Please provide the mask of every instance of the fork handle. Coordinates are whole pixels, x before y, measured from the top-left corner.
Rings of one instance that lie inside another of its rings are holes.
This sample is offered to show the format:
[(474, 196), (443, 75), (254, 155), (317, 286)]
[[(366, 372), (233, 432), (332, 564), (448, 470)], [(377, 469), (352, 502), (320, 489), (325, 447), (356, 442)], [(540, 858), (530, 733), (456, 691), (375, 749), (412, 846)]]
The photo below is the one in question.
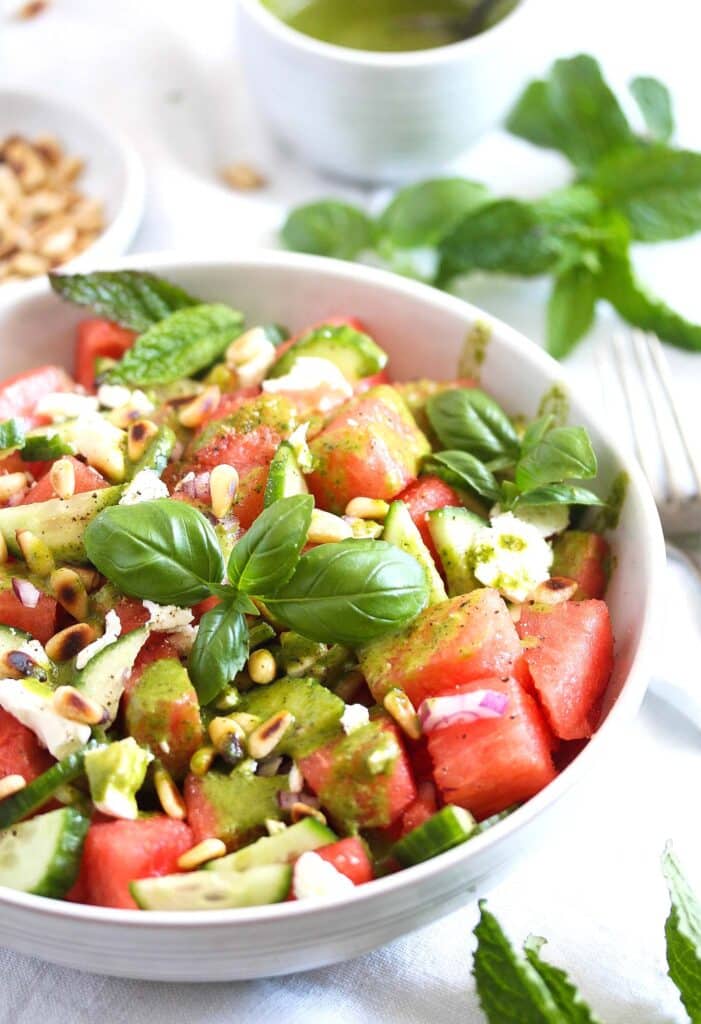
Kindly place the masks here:
[(701, 584), (701, 549), (681, 548), (677, 544), (673, 544), (668, 540), (666, 540), (666, 548), (668, 556), (680, 562), (693, 571), (699, 584)]

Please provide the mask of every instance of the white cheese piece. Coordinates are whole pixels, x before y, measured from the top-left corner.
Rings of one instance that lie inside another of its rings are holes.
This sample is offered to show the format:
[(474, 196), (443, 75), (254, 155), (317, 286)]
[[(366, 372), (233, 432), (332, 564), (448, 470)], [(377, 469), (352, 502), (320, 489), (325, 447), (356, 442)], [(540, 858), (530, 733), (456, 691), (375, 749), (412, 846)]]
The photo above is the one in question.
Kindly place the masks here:
[(76, 657), (75, 666), (77, 670), (82, 670), (89, 661), (97, 654), (105, 648), (115, 642), (121, 634), (121, 622), (116, 612), (110, 608), (105, 617), (105, 627), (103, 635), (99, 637), (80, 651)]
[(190, 624), (186, 624), (176, 629), (169, 633), (169, 638), (181, 656), (187, 656), (190, 652), (196, 639), (199, 626), (194, 626)]
[(348, 895), (355, 887), (352, 881), (346, 876), (342, 874), (331, 864), (312, 851), (307, 851), (301, 855), (295, 863), (293, 883), (295, 896), (299, 900), (321, 900)]
[(149, 613), (149, 619), (147, 625), (155, 632), (168, 632), (178, 630), (192, 622), (193, 616), (191, 609), (171, 605), (163, 606), (145, 599), (142, 603)]
[(346, 706), (340, 719), (341, 726), (347, 735), (368, 724), (369, 720), (369, 712), (367, 708), (360, 704), (351, 704)]
[(0, 679), (0, 706), (33, 732), (54, 757), (59, 760), (83, 746), (90, 739), (91, 727), (65, 718), (54, 711), (52, 704), (52, 692), (47, 686), (28, 684), (18, 679)]
[(119, 501), (119, 505), (133, 505), (145, 501), (155, 500), (169, 497), (169, 490), (154, 470), (148, 469), (143, 469), (136, 474), (124, 491)]
[(552, 550), (537, 528), (508, 512), (494, 518), (489, 526), (477, 531), (473, 543), (471, 554), (475, 575), (480, 582), (496, 589), (505, 597), (513, 601), (524, 601), (537, 585), (549, 578), (549, 570), (553, 556)]
[(338, 367), (328, 359), (309, 356), (300, 356), (294, 362), (288, 374), (275, 378), (267, 379), (262, 382), (262, 390), (267, 393), (290, 392), (310, 392), (318, 390), (327, 392), (326, 397), (322, 396), (317, 407), (322, 411), (337, 404), (338, 398), (352, 398), (353, 390), (349, 382)]
[[(524, 506), (518, 508), (518, 519), (531, 525), (536, 528), (542, 537), (548, 538), (564, 531), (569, 523), (570, 514), (568, 505), (550, 505), (546, 506)], [(490, 513), (490, 519), (494, 519), (503, 513), (499, 505), (495, 505)]]
[(130, 401), (132, 392), (129, 388), (123, 385), (116, 385), (104, 384), (99, 387), (97, 394), (97, 398), (100, 406), (104, 408), (113, 409), (127, 405)]
[(96, 413), (98, 406), (98, 399), (93, 396), (87, 396), (72, 392), (58, 392), (44, 395), (37, 402), (34, 411), (36, 415), (46, 416), (54, 422), (76, 418), (87, 414)]
[(289, 435), (288, 442), (293, 449), (300, 470), (305, 474), (311, 472), (314, 464), (313, 460), (313, 456), (307, 440), (307, 433), (310, 425), (309, 421), (301, 424)]
[(276, 348), (265, 336), (261, 330), (262, 337), (256, 337), (255, 354), (245, 362), (235, 366), (239, 387), (256, 387), (264, 380), (266, 374), (276, 359)]

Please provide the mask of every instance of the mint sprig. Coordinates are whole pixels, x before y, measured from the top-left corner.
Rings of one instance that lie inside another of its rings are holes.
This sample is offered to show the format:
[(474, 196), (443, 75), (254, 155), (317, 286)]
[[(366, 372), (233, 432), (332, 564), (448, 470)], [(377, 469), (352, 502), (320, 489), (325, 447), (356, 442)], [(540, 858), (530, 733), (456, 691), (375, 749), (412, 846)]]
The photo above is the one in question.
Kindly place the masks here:
[(49, 281), (54, 292), (68, 301), (92, 309), (95, 313), (132, 330), (142, 332), (179, 309), (197, 304), (199, 302), (180, 287), (149, 273), (127, 270), (123, 271), (94, 272), (87, 274), (49, 274)]
[(663, 871), (668, 886), (671, 902), (671, 908), (665, 927), (669, 976), (677, 987), (692, 1024), (701, 1023), (701, 903), (695, 895), (683, 874), (679, 862), (669, 843), (664, 852), (662, 861)]

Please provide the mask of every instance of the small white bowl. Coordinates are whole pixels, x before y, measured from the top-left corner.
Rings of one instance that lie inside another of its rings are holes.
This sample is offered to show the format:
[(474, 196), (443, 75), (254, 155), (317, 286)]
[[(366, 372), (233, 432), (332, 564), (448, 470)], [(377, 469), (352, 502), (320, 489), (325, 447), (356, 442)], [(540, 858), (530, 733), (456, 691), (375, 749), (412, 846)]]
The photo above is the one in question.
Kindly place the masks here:
[[(0, 140), (10, 135), (20, 135), (30, 140), (42, 134), (55, 135), (67, 155), (81, 157), (86, 165), (77, 182), (77, 190), (103, 203), (105, 227), (95, 241), (74, 259), (63, 265), (61, 269), (77, 270), (104, 260), (121, 256), (131, 244), (142, 218), (145, 200), (145, 175), (142, 162), (135, 150), (118, 132), (78, 109), (43, 95), (23, 91), (0, 89)], [(12, 282), (0, 285), (0, 297), (5, 297), (11, 289), (24, 288), (27, 282)]]
[[(625, 470), (630, 481), (618, 527), (611, 536), (616, 565), (607, 596), (616, 636), (616, 665), (605, 705), (605, 720), (592, 740), (554, 781), (520, 809), (473, 841), (423, 864), (358, 888), (350, 897), (326, 903), (292, 903), (233, 911), (182, 913), (120, 911), (72, 904), (0, 889), (1, 942), (10, 949), (82, 970), (125, 977), (174, 981), (219, 981), (276, 975), (318, 967), (358, 956), (432, 921), (485, 892), (527, 852), (535, 854), (549, 827), (564, 827), (569, 815), (577, 816), (575, 782), (607, 764), (607, 750), (621, 741), (647, 686), (655, 635), (654, 614), (665, 566), (662, 536), (655, 505), (639, 468), (602, 426), (593, 420), (584, 397), (571, 390), (571, 421), (588, 427), (599, 458), (598, 490), (605, 495), (617, 473)], [(453, 377), (466, 333), (478, 321), (492, 330), (482, 370), (482, 383), (509, 411), (535, 415), (542, 395), (563, 378), (563, 368), (516, 331), (457, 298), (387, 273), (347, 263), (284, 253), (263, 253), (227, 261), (195, 262), (169, 255), (143, 255), (119, 264), (155, 271), (207, 301), (227, 301), (244, 310), (249, 322), (279, 322), (295, 330), (333, 315), (357, 316), (389, 354), (392, 373), (397, 380), (416, 376)], [(11, 304), (0, 304), (0, 334), (4, 341), (3, 374), (10, 374), (44, 361), (72, 362), (75, 325), (85, 313), (57, 299), (43, 282), (35, 282)]]
[(501, 119), (534, 62), (534, 40), (528, 39), (530, 0), (522, 0), (515, 10), (488, 31), (458, 43), (427, 50), (391, 53), (356, 50), (318, 41), (287, 26), (257, 0), (238, 0), (239, 50), (254, 96), (276, 134), (315, 166), (340, 176), (369, 182), (396, 181), (429, 174), (455, 158)]

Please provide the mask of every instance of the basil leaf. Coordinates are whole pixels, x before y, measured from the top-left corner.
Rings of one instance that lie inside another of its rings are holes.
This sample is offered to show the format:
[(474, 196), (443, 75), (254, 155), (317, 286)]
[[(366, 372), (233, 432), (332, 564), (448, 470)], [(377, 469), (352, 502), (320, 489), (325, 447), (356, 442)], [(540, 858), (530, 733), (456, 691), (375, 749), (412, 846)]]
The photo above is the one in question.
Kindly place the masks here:
[(568, 267), (556, 276), (547, 309), (547, 349), (550, 354), (559, 359), (569, 354), (577, 343), (591, 328), (594, 318), (597, 295), (597, 276), (586, 264), (580, 263)]
[(22, 446), (25, 440), (25, 434), (22, 422), (17, 419), (13, 418), (0, 423), (0, 452), (10, 449), (15, 449)]
[(352, 260), (363, 250), (372, 247), (374, 239), (374, 228), (371, 220), (364, 212), (344, 202), (332, 200), (327, 200), (301, 206), (291, 212), (282, 228), (281, 236), (287, 248), (296, 251)]
[(524, 432), (521, 444), (521, 451), (523, 455), (538, 444), (543, 438), (556, 424), (555, 416), (551, 413), (547, 413), (530, 423)]
[(295, 570), (309, 530), (314, 502), (312, 495), (304, 494), (280, 499), (260, 514), (232, 551), (228, 566), (228, 575), (234, 587), (246, 593), (264, 596), (289, 580)]
[(494, 475), (489, 468), (474, 456), (467, 452), (446, 450), (429, 456), (423, 462), (422, 474), (429, 474), (437, 476), (453, 486), (470, 490), (492, 501), (498, 501), (500, 496), (500, 487)]
[(215, 532), (205, 517), (192, 506), (170, 499), (160, 499), (131, 506), (114, 506), (100, 512), (87, 527), (84, 538), (87, 555), (99, 571), (126, 594), (159, 603), (191, 606), (210, 595), (210, 584), (219, 582), (223, 578), (224, 562)]
[(430, 180), (406, 187), (398, 192), (380, 217), (378, 224), (379, 231), (390, 239), (393, 244), (402, 248), (410, 248), (434, 245), (450, 230), (461, 217), (486, 202), (490, 194), (484, 185), (462, 178), (443, 178)]
[(97, 272), (86, 274), (49, 274), (50, 283), (54, 292), (72, 303), (89, 307), (97, 314), (137, 332), (142, 332), (180, 308), (197, 305), (198, 300), (192, 297), (179, 287), (150, 273), (126, 270), (115, 272)]
[(662, 865), (671, 900), (671, 909), (665, 925), (666, 951), (670, 977), (680, 992), (682, 1002), (692, 1022), (701, 1021), (701, 905), (686, 879), (676, 856), (668, 843), (663, 855)]
[(586, 489), (566, 484), (549, 484), (532, 489), (521, 494), (516, 498), (511, 507), (513, 508), (551, 505), (555, 504), (601, 506), (607, 504), (594, 493)]
[(57, 434), (37, 434), (26, 438), (21, 454), (22, 460), (27, 462), (40, 461), (52, 461), (65, 455), (74, 454), (74, 447), (65, 441)]
[(318, 546), (301, 557), (292, 578), (265, 602), (276, 619), (308, 639), (324, 643), (338, 643), (357, 646), (394, 631), (414, 618), (428, 603), (428, 586), (424, 570), (413, 557), (391, 544), (373, 540), (349, 540), (339, 543), (329, 543)]
[(134, 344), (108, 374), (108, 380), (135, 386), (144, 386), (170, 383), (180, 378), (194, 375), (214, 362), (241, 331), (243, 320), (242, 314), (225, 305), (214, 304), (193, 306), (179, 310), (152, 326), (137, 338)]
[(543, 484), (557, 483), (570, 478), (584, 479), (596, 476), (597, 470), (597, 460), (587, 431), (581, 427), (555, 427), (549, 431), (523, 453), (516, 467), (515, 481), (520, 490), (526, 491)]
[(196, 638), (188, 659), (188, 672), (198, 694), (201, 705), (206, 705), (215, 699), (245, 665), (249, 649), (249, 635), (245, 618), (235, 601), (229, 604), (221, 603), (204, 614), (200, 621)]
[(630, 90), (636, 101), (645, 121), (649, 137), (655, 141), (668, 142), (674, 131), (674, 119), (670, 93), (666, 86), (654, 77), (638, 76), (630, 82)]
[(447, 448), (465, 451), (484, 461), (505, 456), (511, 457), (515, 461), (519, 451), (519, 441), (515, 430), (507, 415), (491, 397), (479, 389), (457, 388), (443, 391), (429, 398), (426, 405), (426, 411), (432, 427), (442, 444)]

